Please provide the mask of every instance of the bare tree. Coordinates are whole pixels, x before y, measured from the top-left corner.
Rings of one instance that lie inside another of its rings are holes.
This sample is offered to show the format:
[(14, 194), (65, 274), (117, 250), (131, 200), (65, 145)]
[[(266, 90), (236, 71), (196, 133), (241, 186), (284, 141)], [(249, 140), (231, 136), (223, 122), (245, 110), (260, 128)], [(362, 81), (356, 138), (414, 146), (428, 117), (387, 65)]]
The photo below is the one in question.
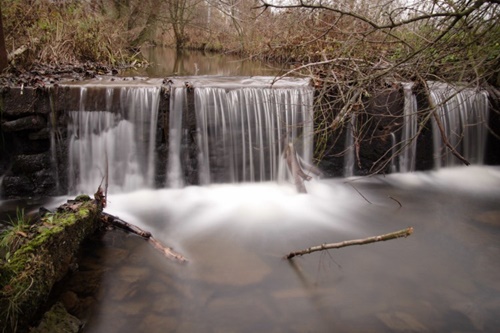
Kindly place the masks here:
[(175, 40), (176, 47), (178, 50), (183, 49), (188, 41), (188, 35), (185, 33), (190, 24), (195, 20), (197, 12), (197, 7), (204, 1), (200, 0), (164, 0), (166, 4), (168, 13), (167, 20), (172, 28)]
[(0, 3), (0, 72), (4, 70), (8, 65), (7, 52), (5, 42), (3, 27), (2, 13), (1, 8), (1, 1)]

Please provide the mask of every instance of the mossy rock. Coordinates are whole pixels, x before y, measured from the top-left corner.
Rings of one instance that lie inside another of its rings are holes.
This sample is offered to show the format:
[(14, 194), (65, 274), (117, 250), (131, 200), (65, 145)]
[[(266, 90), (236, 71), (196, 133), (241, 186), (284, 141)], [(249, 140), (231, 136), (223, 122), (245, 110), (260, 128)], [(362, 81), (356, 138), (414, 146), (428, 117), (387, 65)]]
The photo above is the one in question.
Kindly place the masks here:
[(35, 321), (40, 308), (45, 304), (54, 284), (65, 276), (76, 252), (85, 238), (95, 232), (99, 225), (99, 218), (102, 208), (98, 202), (84, 198), (77, 198), (80, 200), (72, 200), (58, 208), (56, 212), (44, 215), (39, 221), (29, 227), (29, 232), (22, 232), (23, 242), (4, 264), (0, 264), (0, 327), (5, 327), (7, 332), (23, 332)]
[(34, 329), (30, 330), (30, 333), (78, 333), (83, 323), (77, 318), (68, 313), (65, 308), (61, 303), (56, 303), (49, 311), (45, 313), (43, 317), (39, 326)]

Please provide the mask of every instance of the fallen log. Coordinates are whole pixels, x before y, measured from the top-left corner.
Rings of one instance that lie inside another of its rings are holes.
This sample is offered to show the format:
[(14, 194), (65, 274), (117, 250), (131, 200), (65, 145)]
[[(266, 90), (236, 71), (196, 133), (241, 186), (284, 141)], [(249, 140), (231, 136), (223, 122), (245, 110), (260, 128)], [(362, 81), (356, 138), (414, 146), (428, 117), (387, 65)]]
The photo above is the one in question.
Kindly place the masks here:
[(355, 245), (362, 245), (376, 242), (385, 241), (398, 238), (410, 236), (413, 232), (413, 228), (411, 227), (405, 229), (390, 233), (382, 235), (370, 237), (362, 239), (351, 240), (335, 243), (324, 244), (317, 246), (310, 247), (302, 250), (288, 253), (284, 258), (287, 259), (291, 259), (297, 256), (301, 256), (305, 254), (309, 254), (315, 252), (331, 249), (335, 249)]
[(166, 246), (152, 236), (151, 232), (142, 229), (119, 218), (108, 213), (101, 212), (103, 223), (111, 225), (115, 227), (135, 234), (147, 240), (154, 248), (162, 253), (166, 258), (173, 259), (179, 262), (184, 263), (188, 262), (187, 258), (180, 254), (176, 252), (171, 248)]

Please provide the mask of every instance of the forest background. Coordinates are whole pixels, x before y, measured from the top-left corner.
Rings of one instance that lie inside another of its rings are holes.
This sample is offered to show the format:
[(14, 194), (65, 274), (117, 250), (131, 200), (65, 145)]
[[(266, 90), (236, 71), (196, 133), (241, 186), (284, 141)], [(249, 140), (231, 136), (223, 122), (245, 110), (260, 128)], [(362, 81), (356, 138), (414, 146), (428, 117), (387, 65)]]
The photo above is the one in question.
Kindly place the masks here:
[(273, 0), (1, 0), (3, 24), (4, 48), (0, 42), (3, 66), (10, 65), (10, 69), (28, 70), (35, 64), (73, 64), (87, 62), (104, 63), (118, 67), (141, 61), (139, 48), (153, 45), (170, 46), (180, 49), (191, 49), (238, 54), (242, 57), (255, 58), (279, 63), (284, 68), (312, 76), (322, 85), (335, 85), (341, 88), (356, 86), (371, 86), (394, 80), (414, 81), (418, 79), (461, 82), (476, 86), (485, 85), (500, 86), (500, 43), (499, 0), (434, 0), (430, 1), (394, 0)]

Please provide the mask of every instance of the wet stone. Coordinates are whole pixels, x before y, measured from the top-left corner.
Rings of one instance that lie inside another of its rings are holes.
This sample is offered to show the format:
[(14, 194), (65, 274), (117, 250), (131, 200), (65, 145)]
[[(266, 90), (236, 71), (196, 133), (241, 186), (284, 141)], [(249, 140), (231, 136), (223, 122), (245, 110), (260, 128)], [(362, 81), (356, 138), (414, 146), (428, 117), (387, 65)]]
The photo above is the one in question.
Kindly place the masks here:
[(35, 333), (52, 333), (56, 332), (75, 333), (79, 332), (82, 325), (81, 321), (77, 318), (69, 314), (61, 303), (57, 303), (46, 313), (44, 315), (40, 324), (37, 328), (30, 330), (30, 332)]
[(41, 170), (51, 168), (50, 153), (41, 153), (43, 154), (23, 155), (18, 155), (14, 157), (13, 162), (12, 171), (16, 174), (28, 174), (36, 172)]
[(138, 286), (135, 284), (131, 285), (127, 283), (120, 283), (118, 280), (116, 283), (112, 283), (107, 289), (107, 297), (111, 298), (113, 300), (118, 301), (122, 301), (129, 298), (133, 297), (137, 294), (138, 290)]
[(176, 311), (181, 309), (182, 304), (180, 299), (174, 295), (168, 294), (163, 294), (162, 296), (153, 303), (152, 309), (157, 313), (161, 314), (165, 314)]
[(41, 116), (37, 115), (32, 115), (34, 116), (29, 116), (20, 118), (15, 120), (7, 121), (2, 124), (2, 130), (6, 132), (15, 132), (25, 130), (39, 130), (46, 127), (47, 123), (45, 118)]
[(483, 331), (485, 323), (485, 317), (484, 312), (478, 305), (473, 302), (461, 302), (463, 303), (454, 304), (451, 308), (465, 316), (471, 322), (475, 329), (480, 330), (478, 331)]
[(402, 312), (395, 312), (391, 313), (381, 313), (376, 316), (387, 326), (388, 330), (389, 329), (395, 332), (427, 332), (428, 330), (423, 324), (410, 314)]
[(474, 217), (474, 221), (482, 225), (499, 228), (500, 226), (500, 211), (498, 210), (494, 210), (492, 211), (488, 211), (480, 214)]
[[(140, 326), (140, 331), (143, 332), (153, 333), (174, 332), (179, 325), (178, 321), (175, 317), (171, 316), (162, 316), (154, 314), (148, 314), (144, 319)], [(177, 331), (182, 332), (181, 329)]]
[(40, 131), (36, 132), (30, 133), (28, 137), (31, 140), (43, 140), (50, 139), (50, 130), (47, 128), (42, 128)]
[(258, 283), (271, 273), (271, 268), (255, 254), (242, 248), (237, 244), (221, 240), (218, 244), (222, 248), (217, 248), (207, 244), (200, 244), (196, 250), (203, 254), (198, 263), (200, 271), (200, 276), (203, 281), (214, 284), (222, 284), (230, 286), (244, 286)]
[(162, 283), (155, 281), (153, 281), (146, 286), (146, 291), (153, 294), (159, 294), (166, 293), (168, 289), (166, 285)]
[(150, 307), (149, 301), (145, 299), (143, 300), (138, 300), (127, 302), (121, 302), (117, 303), (116, 307), (117, 311), (128, 316), (133, 316), (138, 315), (144, 313), (146, 308)]
[(123, 263), (130, 253), (129, 251), (121, 248), (112, 247), (108, 247), (99, 254), (101, 254), (101, 258), (100, 263), (105, 266), (114, 266)]
[(79, 299), (77, 294), (72, 291), (67, 291), (60, 296), (60, 300), (69, 313), (73, 313), (74, 314), (79, 304)]
[(81, 296), (84, 295), (92, 295), (96, 294), (100, 290), (102, 277), (102, 272), (98, 271), (79, 271), (71, 278), (67, 285), (67, 289), (72, 291)]
[(150, 271), (148, 268), (133, 266), (121, 266), (117, 271), (117, 278), (122, 281), (130, 283), (134, 283), (145, 279), (150, 275)]

